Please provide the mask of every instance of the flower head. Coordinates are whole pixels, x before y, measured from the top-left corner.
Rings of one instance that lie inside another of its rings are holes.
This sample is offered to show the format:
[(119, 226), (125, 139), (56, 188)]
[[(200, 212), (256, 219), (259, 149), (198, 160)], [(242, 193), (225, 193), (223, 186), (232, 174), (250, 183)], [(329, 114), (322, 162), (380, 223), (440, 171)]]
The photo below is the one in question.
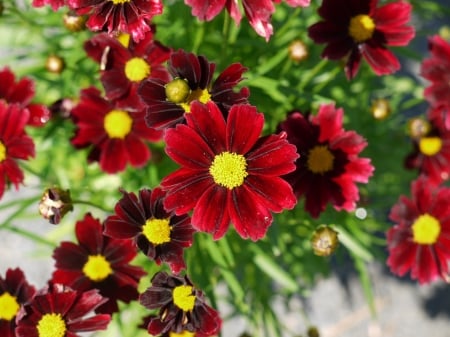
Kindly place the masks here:
[(7, 269), (6, 272), (5, 277), (0, 276), (0, 335), (3, 337), (16, 337), (14, 330), (16, 326), (16, 317), (19, 312), (21, 306), (29, 302), (35, 294), (35, 288), (26, 281), (24, 273), (18, 268), (14, 269)]
[(300, 156), (296, 163), (296, 170), (285, 177), (292, 186), (297, 197), (305, 196), (305, 209), (314, 217), (318, 217), (320, 213), (324, 211), (327, 203), (331, 202), (335, 209), (350, 211), (354, 210), (359, 197), (358, 189), (355, 183), (367, 183), (374, 169), (370, 163), (370, 159), (358, 157), (359, 153), (366, 147), (367, 143), (360, 135), (353, 131), (345, 131), (342, 126), (343, 116), (343, 110), (335, 108), (333, 104), (321, 105), (317, 115), (307, 118), (298, 112), (291, 113), (280, 125), (280, 129), (286, 132), (288, 141), (296, 146)]
[(428, 283), (439, 277), (448, 280), (448, 264), (450, 260), (450, 209), (447, 204), (450, 197), (450, 188), (444, 187), (435, 187), (425, 176), (421, 176), (411, 184), (412, 197), (401, 196), (398, 202), (392, 207), (389, 218), (396, 224), (387, 231), (387, 241), (389, 252), (387, 263), (393, 273), (402, 276), (411, 271), (412, 279), (416, 279), (421, 283)]
[(34, 296), (31, 302), (25, 305), (19, 314), (17, 320), (17, 327), (15, 331), (17, 337), (63, 337), (67, 336), (76, 337), (80, 337), (80, 333), (105, 329), (110, 321), (111, 317), (109, 314), (91, 314), (95, 309), (104, 303), (107, 299), (103, 298), (95, 289), (84, 292), (80, 292), (57, 284), (51, 284), (48, 288), (43, 290)]
[(118, 311), (118, 300), (128, 303), (133, 300), (137, 300), (139, 294), (137, 288), (140, 278), (146, 274), (142, 268), (128, 264), (136, 255), (136, 250), (132, 241), (113, 239), (102, 234), (104, 229), (101, 223), (90, 214), (86, 214), (83, 220), (76, 222), (75, 229), (78, 244), (70, 242), (63, 242), (55, 249), (53, 254), (56, 269), (51, 281), (68, 286), (76, 290), (83, 291), (91, 289), (98, 289), (100, 294), (109, 300), (95, 309), (97, 313), (113, 313)]
[(450, 43), (439, 36), (435, 35), (428, 39), (428, 48), (431, 55), (429, 58), (423, 60), (421, 66), (421, 75), (426, 79), (430, 81), (430, 85), (426, 87), (424, 94), (425, 97), (432, 106), (447, 105), (445, 106), (450, 107)]
[(405, 159), (405, 166), (409, 169), (418, 169), (419, 173), (428, 177), (430, 183), (437, 185), (450, 178), (450, 130), (445, 127), (445, 115), (439, 112), (442, 107), (432, 108), (433, 112), (428, 112), (433, 118), (428, 120), (429, 126), (427, 130), (418, 137), (412, 137), (413, 150)]
[(348, 79), (352, 79), (357, 74), (362, 56), (366, 60), (377, 75), (391, 74), (400, 68), (400, 63), (393, 53), (386, 46), (406, 46), (416, 33), (413, 27), (406, 25), (410, 19), (411, 7), (409, 3), (402, 1), (392, 2), (377, 8), (378, 0), (358, 0), (354, 1), (340, 0), (324, 0), (318, 12), (324, 20), (311, 26), (308, 31), (310, 37), (317, 43), (327, 43), (326, 47), (322, 53), (322, 57), (334, 60), (346, 59), (345, 72)]
[(148, 332), (153, 335), (163, 334), (172, 331), (175, 333), (180, 334), (185, 331), (197, 333), (202, 336), (209, 336), (217, 334), (221, 326), (221, 320), (217, 312), (205, 303), (203, 292), (195, 288), (190, 280), (187, 276), (182, 277), (180, 276), (170, 275), (165, 272), (159, 272), (151, 279), (151, 285), (140, 297), (140, 303), (145, 307), (149, 309), (159, 309), (159, 316), (149, 318)]
[(149, 22), (153, 17), (162, 13), (163, 9), (163, 5), (161, 0), (98, 0), (94, 1), (90, 0), (67, 0), (69, 7), (81, 15), (85, 14), (89, 16), (86, 24), (89, 29), (93, 31), (106, 31), (109, 33), (127, 33), (131, 35), (134, 41), (139, 41), (145, 37), (145, 33), (151, 30)]
[(0, 199), (5, 191), (5, 187), (10, 183), (14, 184), (17, 190), (19, 185), (24, 179), (24, 175), (18, 165), (17, 160), (26, 160), (35, 155), (35, 150), (33, 141), (26, 133), (24, 128), (29, 118), (29, 110), (23, 109), (17, 104), (8, 105), (4, 102), (0, 100)]
[(117, 108), (114, 103), (107, 100), (100, 96), (100, 91), (92, 87), (81, 91), (81, 100), (79, 104), (72, 109), (71, 113), (77, 127), (75, 136), (71, 140), (72, 144), (78, 148), (92, 147), (88, 159), (91, 161), (98, 161), (102, 170), (108, 173), (114, 173), (125, 170), (127, 163), (135, 167), (141, 167), (147, 163), (151, 156), (150, 148), (148, 148), (147, 141), (158, 141), (161, 137), (163, 133), (150, 128), (145, 125), (144, 119), (145, 111), (129, 111), (125, 109)]
[(234, 88), (242, 79), (242, 73), (247, 70), (240, 63), (235, 63), (226, 68), (212, 84), (212, 78), (215, 68), (215, 64), (208, 61), (205, 57), (179, 50), (171, 55), (168, 65), (169, 71), (173, 78), (169, 82), (150, 78), (143, 81), (138, 92), (141, 98), (147, 107), (146, 114), (146, 121), (148, 126), (160, 129), (171, 127), (185, 121), (185, 115), (190, 112), (192, 102), (200, 102), (204, 104), (210, 101), (214, 101), (225, 115), (231, 106), (235, 104), (246, 104), (249, 93), (248, 89), (244, 87), (238, 92), (234, 92)]
[(192, 238), (194, 231), (190, 223), (190, 217), (186, 214), (176, 215), (172, 212), (165, 211), (163, 204), (165, 193), (159, 188), (152, 189), (140, 189), (138, 198), (134, 193), (122, 191), (123, 197), (115, 206), (115, 214), (107, 218), (105, 222), (105, 234), (118, 239), (128, 239), (133, 238), (140, 250), (159, 265), (163, 262), (168, 264), (173, 272), (176, 273), (185, 268), (183, 253), (184, 248), (192, 246)]
[(169, 74), (163, 63), (167, 61), (170, 55), (170, 49), (153, 40), (153, 32), (148, 30), (142, 40), (137, 43), (130, 39), (129, 34), (121, 34), (118, 38), (114, 38), (105, 33), (98, 34), (89, 40), (85, 42), (84, 47), (88, 55), (100, 64), (101, 76), (101, 81), (105, 89), (107, 99), (116, 101), (116, 106), (122, 108), (131, 108), (137, 110), (142, 110), (144, 106), (137, 94), (137, 89), (142, 80), (149, 78), (157, 78), (165, 81), (169, 81)]
[(45, 105), (32, 103), (31, 102), (35, 94), (35, 86), (33, 80), (27, 77), (24, 77), (17, 81), (15, 75), (7, 66), (0, 70), (0, 101), (3, 100), (10, 104), (14, 103), (19, 105), (21, 109), (28, 109), (28, 116), (27, 125), (36, 126), (42, 126), (50, 119), (51, 115), (49, 110)]
[[(250, 24), (258, 35), (262, 36), (268, 41), (273, 33), (273, 27), (271, 23), (271, 18), (275, 10), (274, 3), (280, 3), (282, 0), (242, 0), (242, 6)], [(210, 21), (220, 13), (225, 7), (233, 20), (239, 25), (242, 18), (242, 14), (238, 2), (234, 0), (213, 1), (209, 0), (185, 0), (186, 4), (192, 7), (192, 14), (202, 20)], [(296, 7), (300, 6), (304, 7), (309, 6), (311, 0), (286, 0), (287, 4), (292, 7)]]
[(211, 102), (205, 105), (198, 103), (191, 104), (191, 113), (186, 115), (187, 125), (178, 124), (175, 128), (167, 130), (165, 136), (167, 154), (182, 167), (164, 178), (161, 183), (162, 187), (168, 191), (163, 205), (169, 210), (174, 210), (178, 214), (193, 209), (192, 224), (195, 229), (213, 234), (214, 239), (218, 239), (224, 235), (231, 221), (241, 237), (257, 240), (263, 237), (272, 221), (271, 211), (280, 212), (284, 209), (292, 209), (296, 203), (295, 197), (289, 184), (279, 176), (295, 170), (294, 162), (298, 157), (294, 147), (287, 142), (285, 133), (260, 138), (265, 118), (251, 105), (236, 105), (232, 107), (226, 120), (217, 106)]
[(59, 224), (61, 220), (65, 215), (68, 212), (73, 210), (72, 200), (71, 199), (69, 190), (63, 190), (57, 187), (55, 187), (46, 189), (39, 203), (39, 213), (52, 224)]
[(66, 0), (33, 0), (32, 2), (32, 6), (35, 7), (42, 7), (46, 5), (50, 5), (54, 11), (58, 10), (61, 7), (65, 5)]

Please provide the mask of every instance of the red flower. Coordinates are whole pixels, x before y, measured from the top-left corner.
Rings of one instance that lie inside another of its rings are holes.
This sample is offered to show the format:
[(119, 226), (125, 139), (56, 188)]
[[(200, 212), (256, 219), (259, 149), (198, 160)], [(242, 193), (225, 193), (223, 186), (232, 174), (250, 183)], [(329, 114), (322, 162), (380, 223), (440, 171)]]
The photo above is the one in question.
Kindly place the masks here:
[(65, 5), (65, 0), (33, 0), (32, 5), (34, 7), (42, 7), (46, 5), (50, 5), (54, 11), (58, 10), (61, 7)]
[(79, 104), (72, 109), (72, 116), (77, 127), (76, 133), (72, 140), (72, 144), (78, 148), (84, 148), (92, 145), (91, 151), (88, 157), (89, 161), (98, 161), (102, 170), (108, 173), (115, 173), (124, 170), (128, 162), (134, 167), (141, 167), (147, 163), (151, 156), (151, 153), (145, 141), (156, 141), (161, 138), (162, 132), (151, 129), (146, 126), (144, 121), (145, 111), (129, 111), (117, 108), (112, 101), (110, 102), (101, 97), (98, 89), (92, 87), (81, 91), (81, 100)]
[(80, 15), (88, 14), (89, 18), (86, 24), (89, 29), (93, 31), (106, 31), (109, 33), (127, 33), (131, 35), (134, 41), (139, 41), (145, 37), (145, 33), (151, 30), (149, 22), (154, 16), (162, 13), (163, 9), (163, 5), (161, 0), (68, 0), (69, 7), (74, 10)]
[(159, 335), (172, 331), (176, 333), (180, 333), (184, 331), (194, 332), (202, 336), (210, 336), (218, 333), (221, 326), (221, 320), (217, 312), (206, 304), (204, 297), (203, 292), (195, 288), (190, 280), (187, 276), (182, 277), (178, 276), (170, 275), (165, 272), (158, 272), (151, 280), (151, 285), (140, 297), (140, 303), (148, 309), (159, 309), (159, 315), (150, 317), (148, 327), (148, 332), (152, 335)]
[[(274, 2), (279, 4), (282, 0), (242, 0), (242, 4), (245, 13), (251, 25), (257, 33), (268, 41), (273, 32), (273, 28), (271, 22), (271, 17), (275, 11)], [(225, 7), (238, 26), (242, 18), (242, 14), (236, 0), (223, 0), (219, 1), (205, 0), (185, 0), (186, 4), (192, 7), (192, 14), (202, 20), (210, 21), (216, 16), (217, 16)], [(300, 6), (305, 7), (310, 4), (310, 0), (286, 0), (286, 3), (290, 6), (295, 7)]]
[(26, 282), (24, 273), (18, 268), (14, 269), (6, 269), (5, 279), (0, 276), (0, 336), (5, 337), (14, 337), (16, 336), (14, 332), (16, 326), (16, 322), (15, 318), (19, 311), (21, 306), (29, 302), (35, 294), (35, 288)]
[(320, 213), (324, 211), (327, 203), (331, 202), (336, 210), (342, 210), (351, 211), (355, 209), (356, 203), (359, 199), (359, 193), (355, 182), (366, 183), (375, 168), (370, 164), (370, 159), (358, 157), (359, 153), (366, 147), (367, 143), (360, 135), (353, 131), (345, 131), (342, 126), (343, 109), (335, 109), (333, 104), (321, 105), (317, 115), (306, 118), (299, 112), (292, 113), (285, 121), (280, 124), (280, 129), (286, 132), (288, 141), (295, 145), (300, 156), (296, 163), (296, 170), (285, 177), (292, 186), (297, 197), (305, 195), (305, 209), (314, 217), (318, 217)]
[(32, 100), (35, 94), (34, 82), (28, 77), (24, 77), (17, 81), (13, 72), (8, 67), (4, 67), (0, 72), (0, 100), (5, 100), (8, 104), (17, 103), (22, 109), (26, 108), (29, 112), (29, 116), (27, 122), (28, 125), (35, 126), (43, 126), (50, 118), (50, 111), (45, 105), (31, 103)]
[(449, 280), (448, 270), (448, 264), (450, 260), (450, 207), (448, 207), (448, 201), (450, 197), (450, 188), (444, 187), (434, 187), (425, 177), (421, 176), (411, 184), (412, 195), (411, 199), (401, 196), (397, 204), (392, 207), (390, 214), (390, 218), (396, 225), (387, 231), (387, 241), (389, 252), (387, 263), (393, 273), (403, 277), (410, 270), (412, 279), (417, 279), (421, 284), (430, 282), (440, 277), (447, 281)]
[(157, 78), (167, 82), (171, 79), (168, 72), (162, 63), (168, 60), (170, 53), (170, 49), (163, 46), (158, 42), (153, 40), (153, 33), (150, 31), (145, 34), (145, 38), (137, 43), (130, 41), (129, 34), (122, 34), (118, 39), (111, 37), (106, 33), (98, 34), (83, 44), (88, 55), (100, 64), (101, 76), (101, 81), (105, 89), (107, 99), (116, 101), (116, 107), (139, 110), (143, 110), (144, 106), (137, 94), (138, 85), (146, 78)]
[(139, 198), (133, 193), (128, 193), (122, 190), (123, 195), (122, 199), (116, 204), (115, 209), (116, 214), (108, 217), (105, 222), (105, 234), (118, 239), (128, 239), (133, 238), (140, 250), (159, 265), (163, 262), (168, 264), (173, 272), (177, 273), (186, 267), (183, 257), (183, 249), (192, 245), (192, 238), (194, 231), (191, 225), (189, 216), (185, 214), (180, 215), (176, 215), (172, 212), (168, 212), (164, 209), (163, 204), (165, 194), (159, 187), (152, 190), (146, 189), (140, 190), (139, 194)]
[(326, 47), (322, 53), (322, 57), (337, 60), (346, 58), (345, 72), (348, 79), (352, 79), (357, 73), (360, 65), (361, 58), (363, 56), (377, 75), (390, 74), (400, 69), (400, 64), (395, 55), (385, 46), (406, 46), (415, 34), (414, 27), (406, 25), (410, 19), (411, 5), (402, 1), (392, 2), (377, 8), (378, 0), (324, 0), (318, 12), (324, 20), (311, 26), (308, 31), (310, 37), (317, 43), (327, 43)]
[(26, 160), (35, 155), (35, 150), (33, 141), (25, 132), (24, 128), (29, 118), (29, 111), (26, 109), (21, 109), (18, 104), (7, 105), (6, 103), (0, 100), (0, 199), (5, 191), (5, 187), (10, 183), (14, 184), (17, 190), (19, 185), (24, 179), (24, 175), (17, 163), (17, 159)]
[(429, 120), (429, 130), (421, 136), (412, 138), (413, 146), (413, 151), (405, 158), (405, 166), (409, 169), (418, 169), (420, 174), (427, 176), (432, 184), (437, 185), (444, 181), (448, 180), (450, 176), (450, 129), (445, 128), (445, 115), (441, 112), (441, 106), (430, 110), (429, 115), (434, 117)]
[(17, 327), (15, 331), (17, 337), (31, 337), (54, 336), (80, 337), (80, 333), (107, 329), (106, 328), (111, 318), (110, 314), (102, 314), (92, 315), (91, 312), (104, 303), (106, 299), (99, 295), (97, 290), (91, 290), (84, 292), (75, 291), (60, 285), (51, 285), (49, 288), (34, 296), (33, 300), (28, 304), (24, 306), (17, 319)]
[(428, 48), (431, 54), (429, 58), (423, 60), (421, 66), (421, 75), (426, 79), (432, 83), (425, 89), (424, 95), (429, 102), (433, 106), (443, 105), (450, 106), (450, 43), (436, 34), (428, 39)]
[(190, 112), (190, 106), (193, 101), (204, 103), (211, 101), (215, 102), (226, 116), (231, 106), (235, 104), (246, 104), (249, 93), (248, 88), (243, 88), (238, 92), (234, 92), (233, 88), (242, 80), (242, 75), (247, 69), (239, 63), (234, 63), (225, 69), (211, 85), (211, 82), (215, 67), (215, 63), (211, 63), (204, 57), (180, 50), (171, 54), (168, 65), (169, 71), (174, 79), (168, 83), (162, 80), (149, 78), (143, 81), (138, 92), (142, 100), (147, 105), (146, 120), (148, 126), (160, 129), (172, 127), (185, 121), (185, 113)]
[(161, 183), (162, 187), (168, 191), (163, 205), (169, 210), (174, 210), (178, 215), (193, 209), (192, 224), (195, 229), (213, 234), (214, 239), (219, 239), (225, 234), (231, 221), (241, 237), (257, 240), (263, 237), (272, 221), (271, 211), (280, 212), (284, 209), (292, 209), (296, 203), (295, 197), (288, 183), (279, 177), (294, 170), (294, 161), (298, 156), (294, 147), (287, 142), (285, 133), (259, 138), (264, 122), (264, 117), (251, 105), (236, 105), (231, 107), (227, 121), (216, 105), (210, 102), (205, 105), (194, 102), (191, 106), (191, 113), (186, 115), (187, 125), (178, 124), (175, 128), (167, 130), (165, 136), (167, 154), (182, 167), (163, 179)]
[(83, 291), (97, 288), (103, 297), (108, 298), (107, 302), (96, 308), (96, 313), (107, 313), (111, 314), (118, 311), (118, 300), (128, 303), (133, 300), (137, 300), (139, 295), (137, 289), (140, 278), (146, 274), (142, 268), (128, 264), (136, 255), (136, 250), (132, 241), (112, 239), (103, 235), (103, 227), (100, 222), (87, 213), (83, 220), (76, 223), (75, 228), (78, 244), (70, 242), (62, 242), (60, 246), (55, 249), (53, 254), (56, 270), (53, 274), (52, 282), (66, 285), (76, 290)]

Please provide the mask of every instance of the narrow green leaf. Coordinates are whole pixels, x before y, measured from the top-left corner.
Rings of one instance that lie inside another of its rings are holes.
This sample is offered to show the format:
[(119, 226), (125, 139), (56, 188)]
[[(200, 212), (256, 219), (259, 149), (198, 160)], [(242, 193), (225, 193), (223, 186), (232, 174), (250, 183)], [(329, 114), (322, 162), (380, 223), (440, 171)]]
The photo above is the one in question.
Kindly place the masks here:
[(368, 262), (373, 260), (373, 256), (370, 252), (369, 250), (368, 250), (351, 236), (347, 231), (340, 227), (335, 226), (337, 227), (333, 227), (338, 231), (338, 236), (339, 240), (351, 253), (365, 261)]

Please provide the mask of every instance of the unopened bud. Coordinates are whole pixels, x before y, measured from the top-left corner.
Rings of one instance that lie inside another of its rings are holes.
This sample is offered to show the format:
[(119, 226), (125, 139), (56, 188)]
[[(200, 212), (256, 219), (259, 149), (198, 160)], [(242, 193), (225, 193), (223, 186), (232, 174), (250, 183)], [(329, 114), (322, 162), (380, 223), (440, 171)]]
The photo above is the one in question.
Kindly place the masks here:
[(64, 69), (65, 68), (65, 64), (64, 60), (60, 57), (55, 55), (51, 55), (47, 58), (46, 63), (46, 65), (45, 66), (48, 71), (52, 73), (60, 74)]
[(425, 119), (421, 117), (416, 117), (411, 119), (410, 119), (407, 124), (408, 129), (407, 130), (408, 133), (411, 138), (416, 139), (423, 138), (421, 137), (427, 136), (431, 129), (431, 124)]
[(312, 326), (308, 328), (307, 332), (307, 336), (310, 337), (320, 337), (319, 331), (316, 326)]
[(371, 112), (373, 117), (378, 120), (382, 120), (389, 116), (391, 109), (389, 103), (389, 101), (383, 98), (380, 98), (373, 100), (371, 107)]
[(302, 41), (298, 40), (293, 40), (295, 41), (292, 41), (288, 48), (289, 54), (289, 58), (295, 62), (298, 63), (302, 61), (308, 57), (308, 50), (306, 46)]
[(70, 195), (70, 191), (68, 190), (65, 191), (57, 187), (46, 189), (43, 195), (39, 204), (39, 213), (47, 220), (52, 224), (59, 224), (61, 220), (67, 212), (72, 211), (73, 209), (72, 201)]
[(81, 31), (85, 29), (86, 18), (87, 17), (78, 15), (72, 11), (67, 12), (69, 13), (64, 14), (63, 19), (64, 26), (70, 31), (73, 32), (77, 32)]
[(165, 92), (167, 99), (168, 100), (172, 102), (177, 104), (185, 102), (188, 97), (189, 96), (191, 91), (189, 86), (187, 82), (181, 78), (177, 78), (166, 84), (165, 88)]
[(339, 242), (338, 238), (338, 234), (335, 230), (328, 226), (321, 226), (314, 232), (311, 241), (314, 253), (319, 256), (329, 256), (335, 251), (337, 247)]

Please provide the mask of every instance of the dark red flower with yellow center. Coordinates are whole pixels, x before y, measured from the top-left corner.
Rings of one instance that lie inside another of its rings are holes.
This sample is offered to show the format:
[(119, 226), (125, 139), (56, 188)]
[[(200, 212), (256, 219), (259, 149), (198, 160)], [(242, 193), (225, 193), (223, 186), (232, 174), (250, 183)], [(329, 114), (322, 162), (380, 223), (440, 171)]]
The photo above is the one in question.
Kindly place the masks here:
[(148, 126), (160, 129), (169, 128), (185, 121), (185, 114), (190, 112), (191, 102), (200, 102), (204, 104), (210, 101), (214, 101), (225, 115), (233, 104), (248, 104), (249, 89), (244, 87), (238, 93), (232, 89), (243, 79), (242, 75), (247, 69), (239, 63), (235, 63), (226, 68), (212, 84), (211, 82), (215, 67), (215, 63), (211, 63), (204, 57), (180, 50), (171, 54), (168, 64), (169, 73), (174, 77), (170, 82), (151, 78), (143, 81), (138, 91), (141, 98), (147, 107), (146, 114), (146, 121)]
[(127, 163), (134, 167), (141, 167), (147, 163), (152, 155), (146, 141), (156, 141), (161, 139), (162, 132), (146, 127), (144, 119), (145, 115), (145, 111), (128, 111), (124, 109), (117, 108), (114, 103), (102, 98), (98, 89), (92, 87), (81, 91), (81, 99), (77, 106), (74, 107), (71, 112), (74, 122), (77, 127), (75, 135), (70, 142), (77, 148), (92, 147), (88, 159), (90, 161), (98, 161), (102, 170), (108, 173), (114, 173), (122, 171), (126, 168)]
[(159, 315), (150, 318), (148, 326), (148, 332), (153, 335), (158, 335), (172, 332), (180, 334), (186, 331), (201, 334), (201, 336), (211, 336), (217, 334), (221, 327), (221, 320), (217, 312), (206, 304), (203, 292), (195, 288), (190, 280), (187, 276), (182, 277), (180, 276), (170, 275), (165, 272), (159, 272), (151, 279), (151, 285), (145, 292), (140, 295), (140, 303), (145, 307), (152, 310), (159, 309)]
[(24, 129), (29, 117), (29, 110), (20, 108), (18, 104), (7, 105), (5, 102), (0, 100), (0, 198), (2, 198), (6, 188), (11, 182), (17, 190), (19, 185), (24, 179), (24, 175), (18, 165), (17, 160), (26, 160), (35, 156), (35, 150), (33, 140), (26, 134)]
[(353, 131), (345, 131), (342, 126), (343, 116), (343, 109), (336, 109), (332, 103), (327, 105), (321, 105), (317, 115), (308, 118), (297, 112), (290, 114), (285, 121), (280, 124), (280, 129), (286, 132), (288, 141), (296, 146), (300, 157), (296, 163), (296, 170), (285, 177), (292, 186), (297, 197), (305, 196), (305, 209), (314, 217), (318, 217), (320, 213), (324, 211), (327, 203), (331, 202), (335, 209), (350, 211), (354, 210), (359, 199), (359, 194), (356, 182), (367, 183), (375, 168), (370, 163), (370, 159), (358, 157), (359, 153), (366, 147), (367, 143), (360, 135)]
[[(274, 31), (271, 23), (271, 18), (275, 10), (274, 3), (280, 3), (282, 0), (242, 0), (242, 6), (251, 26), (252, 26), (256, 33), (268, 40)], [(220, 1), (206, 0), (185, 0), (186, 4), (192, 7), (192, 14), (202, 20), (209, 21), (216, 17), (225, 7), (233, 20), (239, 25), (242, 18), (242, 14), (240, 10), (240, 6), (236, 0), (224, 0)], [(296, 7), (300, 6), (304, 7), (309, 6), (311, 0), (286, 0), (287, 4), (292, 7)]]
[(292, 209), (296, 203), (296, 199), (289, 184), (281, 176), (295, 170), (294, 162), (298, 157), (294, 146), (288, 143), (284, 132), (260, 138), (264, 122), (263, 114), (257, 112), (255, 107), (248, 105), (236, 105), (232, 107), (226, 120), (217, 106), (212, 101), (204, 105), (196, 102), (191, 105), (191, 113), (186, 115), (187, 125), (181, 124), (166, 131), (165, 137), (167, 154), (182, 167), (164, 178), (161, 183), (162, 187), (168, 191), (163, 205), (169, 210), (174, 210), (178, 215), (193, 209), (192, 224), (197, 230), (212, 233), (215, 240), (220, 238), (226, 233), (231, 221), (241, 238), (250, 238), (255, 241), (263, 237), (272, 222), (272, 212), (280, 212), (285, 209)]
[(116, 204), (115, 209), (116, 214), (108, 217), (105, 222), (105, 234), (118, 239), (128, 239), (133, 238), (140, 250), (159, 265), (163, 262), (168, 264), (173, 272), (177, 273), (186, 267), (183, 256), (184, 248), (192, 246), (193, 233), (195, 232), (190, 223), (190, 217), (186, 214), (175, 215), (173, 212), (167, 212), (163, 206), (163, 201), (165, 197), (165, 193), (159, 187), (152, 190), (148, 189), (140, 189), (138, 198), (134, 193), (122, 191), (123, 195), (122, 199)]
[(35, 96), (35, 86), (33, 80), (27, 77), (24, 77), (17, 81), (15, 75), (8, 67), (5, 67), (0, 70), (0, 101), (3, 100), (10, 104), (16, 103), (23, 109), (27, 109), (30, 113), (26, 124), (33, 126), (42, 126), (51, 118), (49, 108), (41, 104), (30, 103)]
[(136, 249), (134, 243), (130, 240), (118, 240), (103, 235), (103, 225), (90, 214), (86, 214), (83, 220), (76, 222), (75, 229), (78, 244), (70, 242), (63, 242), (54, 251), (53, 256), (56, 268), (52, 278), (53, 282), (66, 285), (76, 290), (83, 291), (97, 288), (103, 297), (108, 298), (107, 302), (96, 308), (96, 313), (113, 313), (118, 311), (118, 300), (128, 303), (138, 298), (139, 294), (137, 289), (140, 278), (146, 274), (142, 268), (130, 265), (130, 261), (136, 257)]
[(311, 26), (308, 30), (309, 36), (317, 43), (327, 43), (326, 47), (322, 53), (322, 57), (334, 60), (346, 59), (345, 72), (348, 79), (352, 79), (357, 74), (362, 56), (365, 59), (376, 74), (381, 75), (390, 74), (400, 69), (400, 64), (395, 55), (385, 46), (406, 46), (416, 33), (413, 27), (407, 25), (410, 19), (412, 6), (408, 3), (403, 1), (390, 2), (378, 8), (378, 0), (324, 0), (318, 11), (323, 20)]
[(416, 135), (411, 135), (413, 146), (413, 151), (405, 158), (405, 166), (409, 169), (418, 169), (419, 173), (428, 177), (430, 183), (437, 185), (450, 178), (450, 130), (445, 127), (445, 115), (439, 112), (442, 107), (431, 109), (435, 112), (430, 111), (429, 114), (433, 119), (428, 120), (428, 127), (422, 134)]
[(440, 277), (448, 282), (450, 281), (448, 265), (450, 261), (450, 207), (448, 207), (448, 201), (450, 197), (450, 187), (435, 187), (425, 176), (421, 176), (411, 184), (411, 191), (412, 197), (401, 196), (398, 202), (391, 208), (390, 219), (396, 224), (387, 231), (387, 242), (389, 253), (387, 263), (393, 273), (402, 276), (411, 271), (412, 279), (416, 279), (421, 283), (428, 283)]
[(107, 98), (115, 101), (117, 107), (141, 110), (145, 107), (137, 94), (137, 88), (141, 81), (147, 78), (157, 78), (167, 82), (171, 79), (166, 67), (162, 64), (167, 61), (170, 55), (170, 49), (153, 40), (153, 32), (150, 31), (145, 34), (145, 38), (137, 43), (130, 39), (130, 34), (121, 34), (118, 38), (114, 38), (105, 33), (98, 34), (89, 40), (85, 42), (84, 47), (88, 55), (100, 64), (101, 76), (101, 81), (105, 90)]
[(436, 34), (428, 39), (428, 48), (431, 55), (429, 58), (423, 60), (421, 66), (421, 76), (430, 81), (430, 85), (425, 88), (424, 94), (425, 98), (429, 101), (432, 106), (447, 105), (445, 106), (450, 107), (450, 43)]
[(134, 41), (139, 41), (145, 37), (145, 33), (151, 30), (149, 22), (153, 17), (162, 13), (163, 9), (163, 5), (161, 0), (67, 0), (69, 7), (74, 10), (80, 15), (89, 15), (86, 25), (91, 31), (106, 31), (109, 33), (127, 33), (131, 35)]
[(81, 337), (84, 332), (105, 330), (112, 317), (108, 314), (91, 314), (95, 309), (104, 303), (107, 299), (103, 298), (95, 289), (84, 292), (77, 291), (58, 285), (52, 285), (46, 289), (35, 295), (31, 302), (23, 306), (17, 317), (17, 327), (15, 331), (17, 337)]
[(18, 268), (14, 269), (7, 269), (4, 278), (0, 275), (0, 336), (5, 337), (15, 337), (16, 317), (20, 309), (20, 307), (31, 300), (35, 293), (35, 288), (26, 281), (24, 273)]

